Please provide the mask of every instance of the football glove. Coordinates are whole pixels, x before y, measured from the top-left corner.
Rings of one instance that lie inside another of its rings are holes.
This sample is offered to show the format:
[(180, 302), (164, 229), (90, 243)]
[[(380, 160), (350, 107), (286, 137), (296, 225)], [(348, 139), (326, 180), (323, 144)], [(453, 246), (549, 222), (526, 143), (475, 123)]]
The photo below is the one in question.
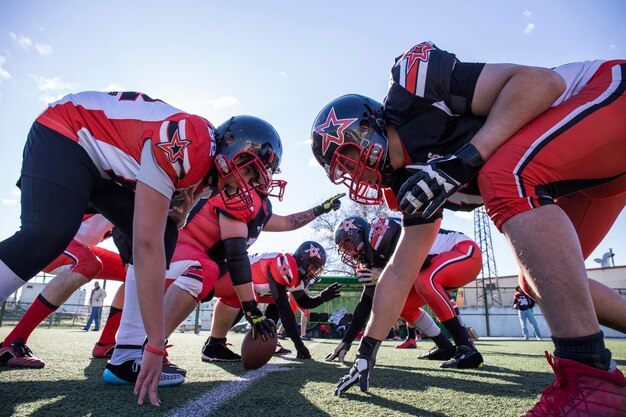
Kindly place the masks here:
[(296, 358), (299, 359), (311, 359), (311, 355), (307, 347), (305, 346), (300, 346), (296, 348), (297, 352)]
[(332, 361), (337, 358), (340, 363), (343, 363), (346, 355), (349, 350), (351, 346), (350, 345), (345, 343), (346, 342), (340, 342), (336, 347), (333, 352), (329, 354), (325, 357), (325, 361)]
[(317, 206), (312, 209), (315, 216), (319, 216), (326, 213), (330, 212), (332, 210), (336, 211), (341, 207), (341, 203), (340, 199), (346, 195), (345, 193), (340, 193), (328, 199), (321, 204)]
[(422, 218), (427, 219), (437, 212), (449, 197), (466, 184), (476, 175), (484, 164), (483, 159), (474, 145), (468, 143), (454, 154), (432, 159), (426, 163), (407, 165), (406, 169), (414, 173), (401, 187), (398, 194), (401, 198), (399, 208), (409, 215), (420, 211)]
[(358, 382), (361, 392), (367, 392), (369, 388), (369, 380), (370, 374), (375, 362), (374, 359), (368, 356), (358, 353), (355, 361), (349, 373), (340, 379), (335, 391), (335, 396), (339, 397), (347, 390)]
[(276, 331), (275, 323), (270, 319), (269, 319), (258, 309), (256, 300), (243, 302), (242, 305), (244, 312), (244, 316), (251, 326), (253, 339), (255, 339), (260, 336), (264, 341), (268, 338), (272, 338), (275, 337)]
[(340, 293), (341, 285), (340, 283), (333, 283), (322, 291), (320, 294), (320, 297), (324, 303), (338, 297), (340, 297)]
[(382, 273), (382, 269), (378, 268), (362, 268), (356, 270), (357, 277), (359, 282), (366, 286), (375, 286), (377, 283), (381, 273)]

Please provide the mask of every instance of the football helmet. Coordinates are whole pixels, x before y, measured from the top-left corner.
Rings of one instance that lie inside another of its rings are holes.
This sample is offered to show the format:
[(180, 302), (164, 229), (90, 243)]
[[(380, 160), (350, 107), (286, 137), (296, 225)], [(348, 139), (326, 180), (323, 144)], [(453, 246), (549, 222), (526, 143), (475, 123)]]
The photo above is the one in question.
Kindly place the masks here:
[(351, 216), (339, 223), (335, 229), (334, 238), (342, 262), (356, 269), (359, 264), (364, 265), (370, 265), (372, 258), (372, 249), (369, 243), (370, 225), (364, 218), (357, 216)]
[(365, 96), (354, 94), (350, 94), (339, 97), (327, 104), (316, 117), (311, 130), (312, 150), (317, 161), (325, 170), (332, 183), (346, 185), (349, 189), (349, 196), (355, 202), (366, 205), (378, 205), (382, 203), (382, 187), (388, 187), (393, 181), (393, 170), (388, 159), (388, 141), (386, 135), (386, 124), (382, 104)]
[(305, 288), (315, 284), (319, 281), (319, 276), (323, 270), (327, 257), (325, 249), (318, 243), (314, 241), (305, 241), (299, 246), (293, 254), (293, 256), (297, 263), (300, 280), (304, 283)]
[(242, 210), (252, 206), (253, 202), (251, 192), (255, 190), (264, 195), (277, 196), (281, 201), (283, 195), (286, 182), (272, 179), (273, 174), (278, 173), (282, 155), (282, 144), (279, 134), (268, 122), (256, 117), (243, 115), (233, 117), (216, 128), (215, 132), (217, 145), (215, 160), (215, 166), (217, 173), (217, 178), (214, 183), (223, 199), (226, 207), (233, 210)]

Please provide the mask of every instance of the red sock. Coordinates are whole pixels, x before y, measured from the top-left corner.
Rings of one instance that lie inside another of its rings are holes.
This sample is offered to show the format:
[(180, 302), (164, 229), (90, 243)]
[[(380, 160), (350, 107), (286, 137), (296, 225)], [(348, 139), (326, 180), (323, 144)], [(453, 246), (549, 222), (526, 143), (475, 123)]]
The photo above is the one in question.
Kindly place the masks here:
[(10, 334), (5, 339), (3, 343), (5, 346), (11, 343), (18, 338), (22, 338), (25, 344), (26, 343), (32, 331), (52, 313), (58, 309), (58, 306), (55, 306), (49, 303), (40, 293), (36, 300), (31, 305)]
[(119, 328), (122, 314), (122, 309), (111, 307), (109, 314), (104, 327), (98, 344), (103, 345), (115, 343), (116, 339), (116, 334)]

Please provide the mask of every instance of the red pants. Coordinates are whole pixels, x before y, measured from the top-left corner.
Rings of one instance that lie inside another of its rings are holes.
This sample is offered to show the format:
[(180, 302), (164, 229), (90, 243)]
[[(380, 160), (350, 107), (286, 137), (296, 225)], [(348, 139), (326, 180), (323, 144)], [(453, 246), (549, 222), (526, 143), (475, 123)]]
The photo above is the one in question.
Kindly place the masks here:
[(511, 217), (542, 205), (557, 203), (564, 209), (577, 228), (584, 252), (588, 255), (603, 238), (624, 206), (626, 187), (626, 180), (618, 177), (626, 175), (626, 60), (605, 62), (580, 92), (557, 106), (548, 110), (528, 124), (501, 146), (480, 171), (478, 181), (488, 214), (499, 229)]
[(408, 323), (414, 323), (419, 317), (421, 313), (420, 307), (427, 304), (440, 322), (456, 317), (455, 307), (446, 290), (461, 287), (475, 280), (482, 267), (482, 252), (476, 243), (468, 240), (457, 244), (451, 251), (442, 253), (432, 258), (430, 265), (419, 273), (415, 282), (410, 291), (400, 316)]
[(63, 253), (42, 271), (50, 273), (56, 270), (60, 272), (64, 269), (79, 273), (90, 280), (96, 277), (103, 279), (109, 279), (124, 282), (126, 275), (126, 271), (119, 254), (97, 246), (87, 247), (78, 242), (73, 240)]

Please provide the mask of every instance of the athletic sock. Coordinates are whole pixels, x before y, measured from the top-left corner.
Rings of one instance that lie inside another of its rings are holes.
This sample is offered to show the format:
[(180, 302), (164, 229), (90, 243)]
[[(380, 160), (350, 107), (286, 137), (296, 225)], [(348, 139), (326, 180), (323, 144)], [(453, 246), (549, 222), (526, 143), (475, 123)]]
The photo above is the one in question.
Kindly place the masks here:
[(588, 336), (570, 338), (564, 338), (552, 337), (555, 347), (554, 355), (560, 358), (573, 360), (578, 362), (604, 370), (608, 370), (611, 363), (611, 354), (610, 350), (606, 349), (604, 343), (604, 336), (602, 331)]
[(450, 319), (442, 322), (442, 324), (448, 331), (451, 335), (454, 341), (457, 346), (463, 345), (467, 346), (471, 348), (473, 346), (466, 328), (462, 324), (458, 317), (454, 317)]
[(407, 326), (407, 339), (411, 339), (416, 340), (417, 337), (415, 328), (411, 327), (412, 326)]
[(440, 350), (447, 351), (454, 351), (455, 349), (454, 345), (453, 345), (447, 337), (441, 332), (436, 336), (432, 337), (431, 338), (435, 344)]
[(119, 328), (122, 314), (122, 310), (115, 307), (111, 307), (110, 310), (109, 315), (107, 319), (100, 338), (97, 343), (102, 346), (108, 344), (115, 343), (116, 339), (116, 335)]
[(4, 340), (3, 345), (7, 346), (19, 337), (26, 343), (29, 337), (36, 327), (48, 317), (48, 316), (59, 308), (47, 301), (40, 293), (36, 299), (27, 310), (14, 329)]

